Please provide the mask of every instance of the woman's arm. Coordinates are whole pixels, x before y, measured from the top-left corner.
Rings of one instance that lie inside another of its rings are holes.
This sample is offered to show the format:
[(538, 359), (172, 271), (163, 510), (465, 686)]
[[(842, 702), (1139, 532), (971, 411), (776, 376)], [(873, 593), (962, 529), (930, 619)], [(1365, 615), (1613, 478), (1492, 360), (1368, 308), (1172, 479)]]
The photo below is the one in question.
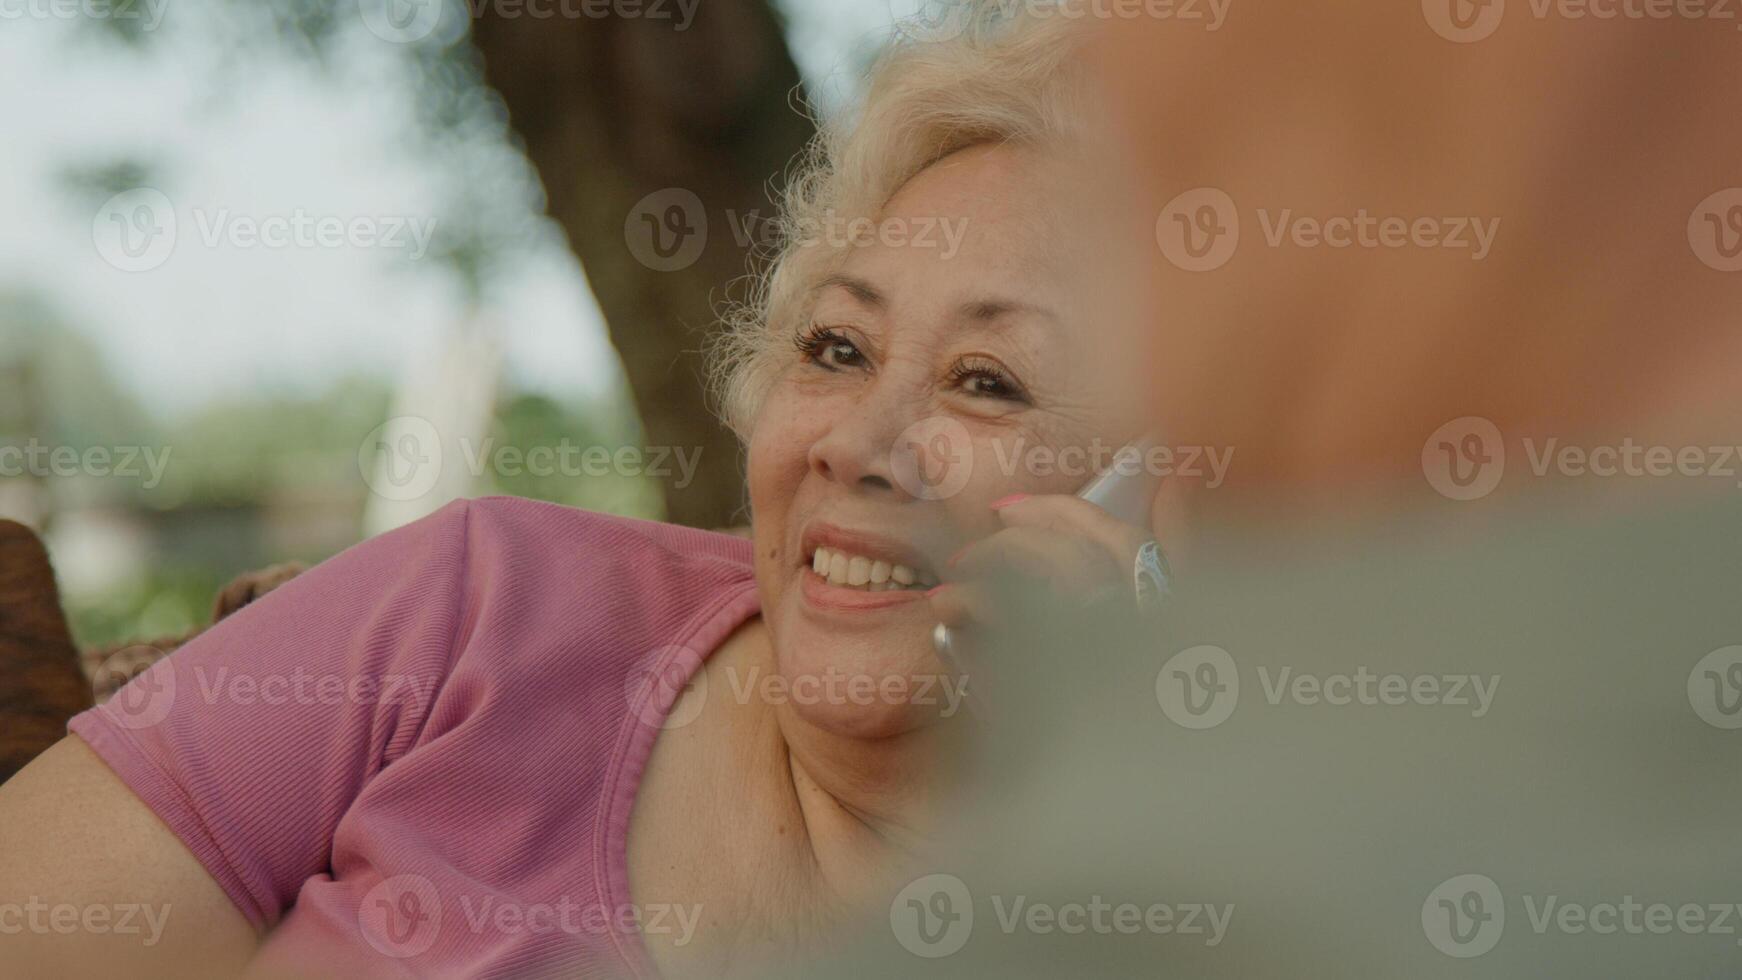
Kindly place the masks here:
[(0, 786), (0, 977), (148, 977), (235, 976), (260, 942), (253, 928), (191, 852), (82, 740), (69, 735)]

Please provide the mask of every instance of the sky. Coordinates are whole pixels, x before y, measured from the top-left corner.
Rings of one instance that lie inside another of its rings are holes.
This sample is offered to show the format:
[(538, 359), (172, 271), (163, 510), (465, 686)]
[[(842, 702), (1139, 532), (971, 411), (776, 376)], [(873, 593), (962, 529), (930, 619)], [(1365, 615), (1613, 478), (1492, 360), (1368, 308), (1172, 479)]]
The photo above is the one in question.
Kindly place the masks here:
[[(403, 125), (407, 92), (379, 45), (347, 48), (341, 71), (325, 82), (294, 57), (250, 63), (244, 84), (223, 93), (205, 91), (215, 54), (195, 6), (174, 9), (140, 53), (82, 36), (72, 24), (46, 16), (0, 15), (0, 248), (0, 288), (31, 288), (107, 353), (109, 371), (153, 413), (171, 418), (222, 398), (266, 391), (312, 391), (359, 369), (399, 378), (444, 335), (462, 326), (472, 312), (439, 263), (414, 261), (417, 224), (436, 210), (439, 170), (389, 137)], [(515, 389), (564, 396), (600, 395), (619, 383), (619, 368), (583, 275), (553, 224), (539, 222), (525, 260), (513, 263), (480, 316), (501, 338), (505, 380)], [(132, 154), (141, 147), (165, 166), (155, 183), (178, 219), (172, 252), (144, 255), (151, 269), (130, 272), (110, 223), (129, 212), (130, 200), (104, 210), (64, 191), (63, 168)], [(807, 81), (828, 105), (851, 91), (852, 54), (912, 8), (914, 0), (793, 0), (787, 7), (792, 48)], [(253, 240), (249, 233), (272, 217), (304, 222), (303, 237), (275, 248)], [(316, 221), (370, 218), (365, 228), (342, 231), (335, 243), (309, 244)], [(6, 10), (45, 9), (20, 3)]]

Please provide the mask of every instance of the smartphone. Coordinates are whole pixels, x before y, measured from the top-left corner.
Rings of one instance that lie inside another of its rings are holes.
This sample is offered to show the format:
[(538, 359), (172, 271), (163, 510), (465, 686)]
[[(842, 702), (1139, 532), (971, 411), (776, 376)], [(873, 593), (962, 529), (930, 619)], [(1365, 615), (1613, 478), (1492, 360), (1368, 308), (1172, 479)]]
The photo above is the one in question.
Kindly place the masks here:
[(1152, 436), (1145, 436), (1119, 449), (1106, 471), (1091, 479), (1077, 495), (1101, 507), (1114, 517), (1125, 523), (1145, 526), (1149, 524), (1151, 503), (1161, 481), (1160, 475), (1150, 472), (1146, 465), (1146, 457), (1156, 444)]

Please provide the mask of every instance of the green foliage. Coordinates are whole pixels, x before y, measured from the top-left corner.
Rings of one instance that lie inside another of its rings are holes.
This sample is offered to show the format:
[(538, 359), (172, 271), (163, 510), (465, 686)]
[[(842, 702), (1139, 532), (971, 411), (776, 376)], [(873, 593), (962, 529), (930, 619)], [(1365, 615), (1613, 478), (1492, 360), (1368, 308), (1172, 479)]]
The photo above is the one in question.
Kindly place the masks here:
[[(591, 447), (611, 449), (639, 445), (639, 430), (625, 397), (578, 406), (565, 406), (543, 395), (524, 395), (507, 400), (501, 407), (492, 433), (493, 445), (525, 451), (537, 447), (577, 449)], [(648, 477), (614, 472), (603, 473), (566, 471), (535, 473), (524, 467), (513, 474), (496, 468), (491, 471), (492, 492), (544, 500), (576, 507), (656, 520), (663, 516), (663, 495), (658, 481)]]
[(215, 595), (231, 576), (214, 567), (197, 564), (155, 567), (117, 589), (95, 597), (68, 597), (67, 610), (76, 643), (84, 648), (143, 642), (181, 634), (209, 623)]

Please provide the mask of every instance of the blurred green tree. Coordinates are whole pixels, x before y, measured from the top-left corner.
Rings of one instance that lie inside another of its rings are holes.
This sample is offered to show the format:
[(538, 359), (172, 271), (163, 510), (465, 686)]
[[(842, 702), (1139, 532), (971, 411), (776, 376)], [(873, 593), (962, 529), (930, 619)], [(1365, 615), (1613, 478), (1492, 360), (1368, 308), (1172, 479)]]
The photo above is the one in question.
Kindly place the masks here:
[[(755, 215), (771, 214), (771, 188), (814, 133), (808, 114), (793, 110), (801, 79), (785, 40), (783, 20), (767, 0), (714, 0), (690, 6), (685, 17), (649, 17), (644, 5), (573, 7), (589, 16), (531, 17), (525, 5), (465, 0), (411, 0), (408, 10), (440, 3), (441, 19), (426, 36), (393, 46), (402, 53), (418, 101), (404, 136), (446, 166), (448, 205), (431, 252), (452, 269), (470, 295), (479, 297), (530, 237), (524, 205), (529, 201), (558, 224), (589, 280), (624, 368), (646, 444), (699, 454), (699, 470), (686, 487), (663, 486), (665, 516), (676, 522), (709, 528), (742, 521), (744, 500), (738, 441), (718, 423), (707, 403), (701, 352), (727, 290), (743, 279), (755, 254)], [(242, 78), (261, 51), (294, 51), (319, 68), (365, 33), (362, 0), (229, 0), (210, 9), (224, 21), (228, 41), (220, 74)], [(639, 201), (670, 187), (694, 193), (706, 213), (687, 217), (709, 226), (698, 255), (680, 268), (660, 269), (638, 260), (624, 234)], [(124, 189), (153, 162), (125, 159), (68, 173), (68, 183), (91, 191)], [(89, 23), (127, 46), (151, 44), (138, 19), (102, 18)], [(221, 94), (234, 86), (219, 77), (211, 90)]]

